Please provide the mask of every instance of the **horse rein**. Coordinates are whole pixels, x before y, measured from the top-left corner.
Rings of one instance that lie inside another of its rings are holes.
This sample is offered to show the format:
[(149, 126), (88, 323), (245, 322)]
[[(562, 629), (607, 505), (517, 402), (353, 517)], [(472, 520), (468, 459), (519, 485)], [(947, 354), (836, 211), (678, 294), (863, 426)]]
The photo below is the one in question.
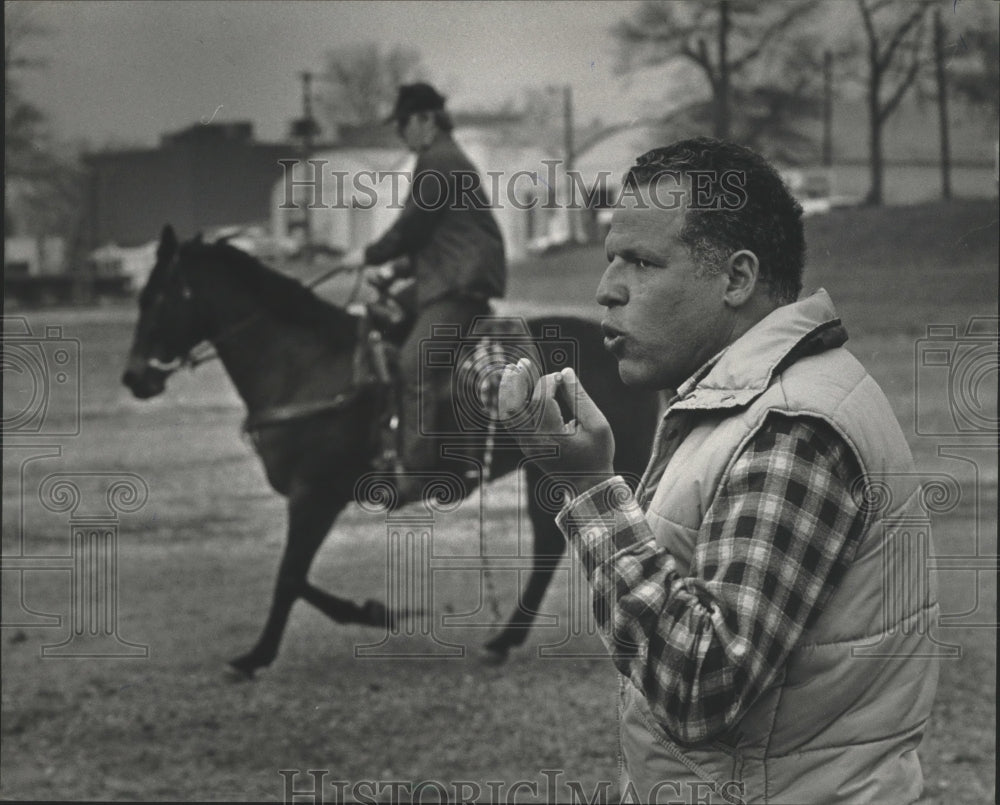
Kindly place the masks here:
[[(219, 357), (214, 345), (229, 339), (262, 318), (263, 313), (255, 313), (244, 320), (234, 325), (212, 340), (212, 345), (208, 346), (202, 355), (194, 354), (200, 344), (193, 346), (182, 360), (182, 364), (194, 369), (199, 365)], [(314, 289), (327, 280), (341, 273), (356, 272), (356, 277), (352, 290), (344, 307), (350, 306), (356, 298), (360, 290), (363, 278), (363, 267), (346, 267), (342, 265), (337, 265), (304, 284), (307, 289)], [(190, 290), (182, 280), (182, 287), (189, 295), (185, 298), (190, 298)]]
[[(228, 328), (210, 342), (199, 355), (198, 351), (203, 342), (193, 345), (183, 356), (179, 356), (169, 363), (165, 363), (155, 358), (147, 359), (147, 365), (168, 376), (183, 368), (193, 369), (202, 364), (218, 358), (216, 344), (229, 340), (249, 326), (262, 318), (263, 313), (256, 313)], [(337, 274), (355, 271), (357, 275), (351, 292), (344, 308), (353, 304), (360, 290), (363, 278), (363, 267), (356, 268), (337, 265), (309, 281), (303, 286), (308, 289), (313, 289)], [(179, 255), (175, 254), (168, 268), (168, 274), (177, 274), (183, 300), (191, 300), (193, 293), (183, 274), (178, 271)]]
[[(377, 382), (389, 382), (379, 369), (380, 362), (376, 355), (378, 348), (377, 339), (372, 338), (372, 333), (378, 333), (377, 329), (370, 326), (367, 313), (357, 317), (357, 334), (352, 362), (352, 381), (348, 389), (335, 395), (332, 399), (274, 406), (247, 416), (241, 429), (253, 437), (256, 431), (264, 427), (283, 424), (298, 419), (341, 410), (356, 401), (360, 396), (362, 391), (373, 384), (365, 380), (375, 374)], [(375, 372), (365, 372), (366, 365), (375, 367)]]

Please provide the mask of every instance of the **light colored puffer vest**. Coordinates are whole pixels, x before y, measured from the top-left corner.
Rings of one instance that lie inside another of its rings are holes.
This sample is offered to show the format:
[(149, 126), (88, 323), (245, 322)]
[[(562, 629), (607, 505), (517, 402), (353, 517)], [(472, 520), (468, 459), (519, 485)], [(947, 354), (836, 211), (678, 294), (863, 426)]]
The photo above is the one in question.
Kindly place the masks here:
[[(787, 803), (909, 803), (918, 798), (923, 784), (917, 752), (937, 687), (938, 663), (929, 628), (938, 616), (936, 593), (927, 571), (930, 531), (907, 443), (883, 393), (859, 362), (838, 344), (846, 339), (828, 295), (822, 291), (773, 312), (733, 344), (691, 393), (670, 405), (659, 428), (652, 457), (638, 493), (658, 543), (676, 557), (683, 574), (689, 567), (701, 523), (731, 465), (771, 412), (818, 417), (833, 426), (854, 452), (871, 496), (869, 523), (854, 560), (814, 626), (803, 635), (774, 684), (764, 691), (730, 733), (705, 745), (679, 747), (654, 719), (640, 691), (623, 677), (620, 705), (621, 779), (623, 801)], [(776, 377), (771, 376), (795, 348), (824, 338), (834, 346), (794, 361)]]

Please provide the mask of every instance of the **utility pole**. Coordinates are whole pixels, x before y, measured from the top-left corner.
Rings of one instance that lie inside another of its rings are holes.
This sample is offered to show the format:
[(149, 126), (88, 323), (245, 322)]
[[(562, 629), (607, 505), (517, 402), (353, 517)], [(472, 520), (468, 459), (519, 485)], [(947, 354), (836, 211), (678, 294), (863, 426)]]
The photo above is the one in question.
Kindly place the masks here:
[[(309, 71), (301, 71), (300, 76), (302, 83), (302, 96), (303, 120), (312, 120), (312, 96), (311, 89), (313, 73)], [(307, 130), (303, 133), (307, 138), (311, 139), (312, 131)]]
[[(302, 117), (293, 124), (293, 134), (301, 140), (301, 148), (302, 154), (300, 162), (303, 170), (310, 166), (308, 162), (313, 150), (314, 137), (319, 129), (312, 112), (312, 86), (313, 72), (303, 71), (299, 73), (302, 83)], [(308, 261), (312, 261), (312, 236), (311, 213), (308, 204), (304, 210), (303, 225), (303, 247)]]
[(933, 42), (939, 118), (941, 170), (942, 186), (942, 198), (948, 200), (952, 198), (951, 181), (951, 167), (949, 129), (947, 102), (947, 89), (944, 54), (944, 28), (941, 18), (940, 9), (934, 9), (934, 20)]
[(564, 139), (564, 153), (565, 169), (567, 172), (572, 169), (575, 155), (574, 150), (573, 123), (572, 86), (568, 84), (563, 87), (563, 117)]
[[(567, 84), (563, 86), (563, 102), (564, 168), (567, 185), (568, 194), (574, 186), (568, 174), (573, 169), (574, 155), (572, 91), (571, 85)], [(567, 209), (569, 229), (568, 234), (571, 241), (578, 241), (579, 228), (576, 213), (573, 209)], [(569, 204), (570, 198), (567, 194), (567, 205)]]
[(833, 92), (832, 69), (833, 55), (829, 49), (824, 52), (823, 69), (823, 121), (822, 144), (822, 165), (828, 168), (832, 166), (832, 96)]
[(729, 0), (720, 0), (718, 4), (719, 17), (718, 38), (717, 42), (719, 55), (718, 72), (718, 82), (716, 90), (715, 106), (714, 135), (719, 139), (728, 139), (730, 135), (731, 118), (730, 111), (730, 64), (728, 60), (728, 40), (730, 29), (730, 9)]

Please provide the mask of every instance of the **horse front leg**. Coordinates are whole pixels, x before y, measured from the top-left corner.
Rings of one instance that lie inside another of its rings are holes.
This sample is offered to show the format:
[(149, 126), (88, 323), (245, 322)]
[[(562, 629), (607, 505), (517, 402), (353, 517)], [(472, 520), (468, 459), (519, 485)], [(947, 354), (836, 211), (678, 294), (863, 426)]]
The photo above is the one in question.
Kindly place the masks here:
[(310, 488), (300, 492), (292, 492), (288, 502), (288, 532), (270, 609), (264, 628), (255, 646), (248, 652), (230, 661), (229, 665), (242, 677), (252, 677), (257, 669), (268, 666), (275, 658), (293, 605), (297, 599), (305, 594), (308, 573), (315, 556), (338, 514), (346, 506), (346, 501), (333, 496), (328, 488), (321, 491)]
[[(510, 650), (524, 643), (531, 629), (547, 590), (565, 549), (566, 541), (550, 513), (544, 512), (532, 497), (529, 503), (529, 512), (534, 534), (534, 553), (532, 570), (528, 582), (515, 610), (501, 632), (484, 645), (485, 653), (484, 660), (493, 664), (505, 661)], [(529, 467), (526, 478), (529, 491), (534, 489), (538, 479)]]

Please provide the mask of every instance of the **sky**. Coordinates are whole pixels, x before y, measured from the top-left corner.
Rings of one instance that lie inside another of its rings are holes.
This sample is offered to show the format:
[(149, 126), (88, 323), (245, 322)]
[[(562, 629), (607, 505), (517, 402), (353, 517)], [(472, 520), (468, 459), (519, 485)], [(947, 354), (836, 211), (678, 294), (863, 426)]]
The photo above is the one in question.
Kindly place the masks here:
[[(683, 94), (687, 100), (700, 91), (689, 84), (691, 75), (660, 68), (629, 76), (619, 72), (617, 46), (610, 29), (637, 9), (640, 0), (495, 0), (488, 2), (449, 0), (372, 0), (325, 2), (314, 0), (10, 0), (5, 3), (5, 23), (26, 19), (47, 33), (19, 40), (20, 55), (42, 59), (45, 66), (20, 72), (24, 94), (45, 112), (58, 139), (91, 147), (156, 145), (162, 135), (204, 121), (252, 120), (259, 141), (286, 140), (290, 120), (301, 114), (300, 71), (321, 72), (326, 50), (371, 43), (418, 49), (428, 78), (448, 97), (450, 110), (491, 109), (521, 98), (525, 89), (571, 85), (577, 123), (599, 118), (608, 125), (661, 116)], [(852, 2), (827, 3), (822, 21), (811, 32), (828, 37), (860, 26)], [(980, 0), (941, 0), (949, 18), (972, 14), (987, 4), (996, 18), (996, 5)], [(561, 106), (554, 96), (553, 116), (561, 115)]]
[(19, 0), (6, 5), (4, 16), (21, 15), (48, 32), (23, 41), (22, 53), (45, 59), (45, 67), (24, 72), (23, 85), (26, 95), (47, 114), (57, 137), (70, 141), (86, 140), (89, 145), (156, 145), (162, 133), (181, 129), (200, 121), (251, 120), (260, 141), (281, 140), (301, 108), (300, 70), (321, 71), (325, 50), (339, 46), (373, 42), (418, 48), (429, 79), (447, 95), (451, 110), (497, 107), (506, 99), (518, 100), (524, 88), (571, 84), (578, 121), (599, 117), (612, 124), (647, 116), (664, 98), (661, 82), (627, 78), (616, 70), (617, 57), (610, 27), (631, 13), (638, 3), (517, 0), (510, 2), (370, 2), (308, 2), (179, 0), (42, 2)]

